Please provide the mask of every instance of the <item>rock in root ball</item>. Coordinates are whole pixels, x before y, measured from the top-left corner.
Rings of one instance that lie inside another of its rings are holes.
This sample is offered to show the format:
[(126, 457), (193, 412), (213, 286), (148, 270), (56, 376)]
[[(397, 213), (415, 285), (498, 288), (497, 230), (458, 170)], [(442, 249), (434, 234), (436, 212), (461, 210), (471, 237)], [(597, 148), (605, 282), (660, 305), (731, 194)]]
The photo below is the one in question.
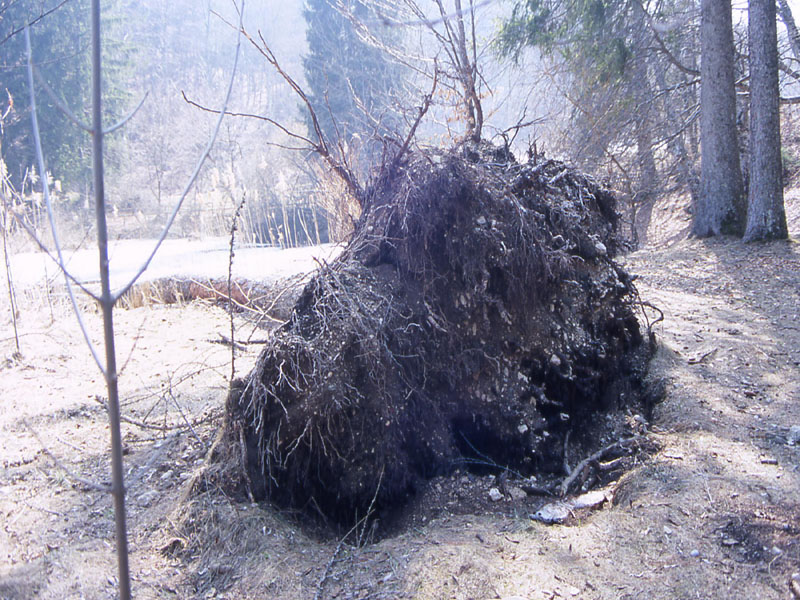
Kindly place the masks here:
[(538, 157), (520, 165), (506, 152), (483, 144), (437, 153), (414, 153), (392, 173), (387, 173), (369, 190), (351, 242), (331, 265), (323, 265), (304, 289), (287, 322), (271, 338), (248, 377), (231, 393), (227, 408), (228, 439), (241, 448), (246, 482), (254, 497), (322, 516), (329, 522), (350, 526), (371, 508), (388, 510), (403, 503), (424, 480), (472, 463), (491, 462), (508, 466), (524, 474), (561, 472), (566, 432), (579, 432), (598, 415), (636, 397), (649, 350), (635, 315), (635, 292), (629, 276), (612, 258), (619, 249), (614, 197), (598, 184), (558, 162)]

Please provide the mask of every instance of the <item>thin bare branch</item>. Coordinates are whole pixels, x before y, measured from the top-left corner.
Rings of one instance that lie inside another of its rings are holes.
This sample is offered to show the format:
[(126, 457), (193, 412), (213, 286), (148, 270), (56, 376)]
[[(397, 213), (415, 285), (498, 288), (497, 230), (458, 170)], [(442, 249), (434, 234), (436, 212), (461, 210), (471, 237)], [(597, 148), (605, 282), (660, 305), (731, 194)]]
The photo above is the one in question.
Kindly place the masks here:
[(642, 12), (648, 24), (650, 30), (659, 47), (656, 49), (666, 56), (667, 60), (680, 71), (686, 74), (691, 75), (696, 77), (700, 75), (700, 71), (694, 68), (688, 67), (681, 62), (668, 47), (661, 36), (661, 32), (663, 28), (658, 26), (654, 21), (653, 17), (647, 10), (642, 2), (638, 2), (637, 6)]
[[(460, 9), (459, 9), (447, 14), (443, 13), (439, 18), (431, 19), (427, 18), (421, 11), (417, 14), (419, 18), (416, 20), (402, 21), (404, 22), (395, 21), (382, 16), (383, 23), (388, 26), (415, 26), (424, 25), (429, 27), (443, 22), (443, 21), (461, 16), (467, 11)], [(472, 10), (491, 4), (498, 0), (484, 0), (472, 6)]]
[(301, 100), (307, 109), (317, 141), (316, 143), (312, 144), (312, 148), (342, 180), (353, 197), (361, 204), (363, 196), (363, 191), (352, 171), (344, 164), (335, 158), (331, 152), (320, 125), (314, 108), (304, 90), (280, 65), (260, 31), (259, 36), (260, 44), (242, 28), (242, 32), (245, 36), (292, 89)]
[(29, 31), (26, 27), (25, 36), (28, 70), (28, 81), (30, 93), (31, 116), (35, 150), (40, 173), (43, 193), (49, 222), (57, 254), (59, 270), (64, 274), (66, 287), (71, 304), (82, 334), (92, 356), (100, 371), (105, 376), (106, 370), (89, 335), (79, 309), (72, 289), (71, 278), (66, 267), (55, 221), (49, 191), (46, 166), (42, 150), (40, 134), (38, 123), (34, 83), (34, 77), (33, 60)]
[(580, 462), (563, 481), (558, 489), (561, 497), (566, 496), (572, 486), (576, 482), (583, 472), (590, 464), (599, 460), (611, 452), (626, 449), (633, 444), (637, 444), (645, 440), (647, 436), (641, 435), (636, 435), (629, 438), (623, 439), (613, 443), (599, 450)]
[(92, 128), (81, 121), (78, 116), (74, 114), (58, 96), (42, 75), (40, 74), (35, 65), (33, 65), (34, 75), (47, 94), (49, 96), (61, 113), (81, 129), (91, 134), (92, 132)]
[(111, 487), (107, 485), (101, 485), (88, 479), (82, 477), (74, 473), (48, 449), (39, 435), (28, 423), (24, 418), (22, 423), (29, 432), (36, 440), (39, 444), (43, 452), (55, 463), (56, 467), (62, 471), (71, 479), (93, 490), (106, 493), (111, 492)]
[[(313, 147), (315, 143), (305, 136), (296, 133), (290, 130), (280, 123), (266, 116), (252, 113), (245, 113), (228, 111), (227, 114), (232, 117), (240, 117), (251, 118), (264, 121), (278, 128), (288, 136), (303, 142)], [(185, 102), (203, 111), (215, 114), (219, 114), (221, 111), (203, 105), (187, 97), (184, 91), (182, 91), (182, 96)]]
[(147, 91), (141, 100), (138, 104), (130, 113), (115, 124), (104, 130), (102, 134), (107, 135), (119, 129), (129, 122), (138, 112), (144, 104), (149, 95), (150, 91)]
[(63, 6), (68, 0), (62, 0), (61, 2), (49, 10), (41, 12), (35, 19), (18, 28), (13, 30), (9, 33), (0, 41), (0, 46), (6, 42), (12, 37), (22, 32), (29, 27), (37, 23)]
[(342, 0), (337, 0), (336, 4), (336, 8), (344, 17), (348, 19), (353, 27), (356, 34), (361, 41), (383, 52), (391, 57), (401, 65), (425, 77), (431, 77), (431, 74), (424, 69), (420, 68), (419, 64), (432, 63), (436, 60), (422, 55), (410, 54), (404, 49), (394, 48), (381, 40), (373, 34), (369, 27), (356, 16)]
[(416, 119), (409, 131), (398, 153), (392, 162), (392, 168), (394, 168), (400, 161), (407, 151), (419, 125), (422, 119), (427, 112), (430, 106), (437, 86), (438, 78), (438, 69), (434, 69), (434, 78), (431, 90), (424, 98)]
[(85, 294), (99, 303), (100, 297), (93, 292), (67, 269), (62, 269), (58, 256), (55, 256), (38, 236), (31, 226), (26, 222), (25, 218), (14, 210), (9, 210), (9, 214), (14, 218), (18, 225), (22, 227), (37, 246), (62, 272), (69, 280)]

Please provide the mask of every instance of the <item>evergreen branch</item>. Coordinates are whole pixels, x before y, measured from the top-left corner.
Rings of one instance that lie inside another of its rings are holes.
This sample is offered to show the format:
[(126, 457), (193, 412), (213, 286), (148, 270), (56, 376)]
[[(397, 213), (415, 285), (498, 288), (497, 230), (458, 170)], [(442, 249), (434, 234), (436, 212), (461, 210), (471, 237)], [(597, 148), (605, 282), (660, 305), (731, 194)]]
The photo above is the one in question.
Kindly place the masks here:
[(0, 46), (2, 45), (14, 36), (22, 32), (28, 28), (34, 25), (60, 8), (70, 0), (62, 0), (61, 2), (49, 10), (41, 12), (40, 15), (35, 18), (31, 21), (7, 34), (6, 37), (0, 40)]

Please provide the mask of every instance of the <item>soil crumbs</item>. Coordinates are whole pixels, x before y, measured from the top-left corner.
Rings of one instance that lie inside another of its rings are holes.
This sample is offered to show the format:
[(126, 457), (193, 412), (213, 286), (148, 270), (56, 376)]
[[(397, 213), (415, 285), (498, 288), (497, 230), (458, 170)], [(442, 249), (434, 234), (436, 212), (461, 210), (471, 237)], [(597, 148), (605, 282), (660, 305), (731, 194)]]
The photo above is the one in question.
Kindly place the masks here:
[[(792, 598), (791, 576), (800, 570), (800, 442), (793, 443), (792, 426), (800, 425), (800, 247), (792, 242), (745, 246), (733, 240), (687, 241), (662, 249), (645, 249), (624, 258), (626, 268), (635, 275), (641, 296), (664, 311), (664, 321), (656, 326), (661, 345), (652, 368), (664, 381), (666, 395), (648, 429), (658, 449), (638, 459), (620, 480), (604, 488), (611, 500), (599, 510), (575, 510), (563, 525), (549, 525), (529, 519), (549, 499), (519, 494), (495, 478), (467, 473), (433, 481), (416, 500), (404, 531), (377, 542), (358, 545), (320, 538), (292, 516), (265, 505), (234, 502), (217, 489), (185, 497), (219, 426), (230, 368), (230, 348), (217, 343), (230, 329), (225, 312), (205, 302), (118, 311), (122, 381), (133, 590), (137, 598), (252, 598), (587, 599)], [(11, 324), (4, 322), (0, 392), (0, 598), (115, 598), (116, 571), (111, 498), (87, 484), (109, 481), (108, 444), (102, 381), (67, 310), (30, 303), (23, 304), (20, 323), (22, 355), (15, 358)], [(250, 344), (237, 355), (237, 371), (248, 372), (259, 349)], [(237, 316), (238, 337), (245, 340), (253, 328)], [(86, 314), (92, 336), (99, 337), (99, 318)], [(502, 498), (492, 502), (490, 488), (500, 489)], [(363, 530), (357, 537), (369, 543), (371, 531)]]

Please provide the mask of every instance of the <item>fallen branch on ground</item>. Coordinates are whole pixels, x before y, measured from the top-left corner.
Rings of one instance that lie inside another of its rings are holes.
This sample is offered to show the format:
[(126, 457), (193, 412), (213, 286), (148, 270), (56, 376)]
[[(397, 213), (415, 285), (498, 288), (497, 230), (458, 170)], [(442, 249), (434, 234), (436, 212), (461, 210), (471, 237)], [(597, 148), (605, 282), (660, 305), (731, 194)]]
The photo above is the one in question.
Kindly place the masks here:
[(640, 435), (618, 441), (603, 448), (586, 458), (577, 465), (569, 476), (565, 478), (560, 487), (559, 493), (561, 497), (566, 496), (575, 483), (580, 478), (585, 481), (584, 471), (594, 462), (598, 461), (611, 453), (619, 450), (626, 449), (632, 444), (638, 443), (644, 440), (645, 436)]

